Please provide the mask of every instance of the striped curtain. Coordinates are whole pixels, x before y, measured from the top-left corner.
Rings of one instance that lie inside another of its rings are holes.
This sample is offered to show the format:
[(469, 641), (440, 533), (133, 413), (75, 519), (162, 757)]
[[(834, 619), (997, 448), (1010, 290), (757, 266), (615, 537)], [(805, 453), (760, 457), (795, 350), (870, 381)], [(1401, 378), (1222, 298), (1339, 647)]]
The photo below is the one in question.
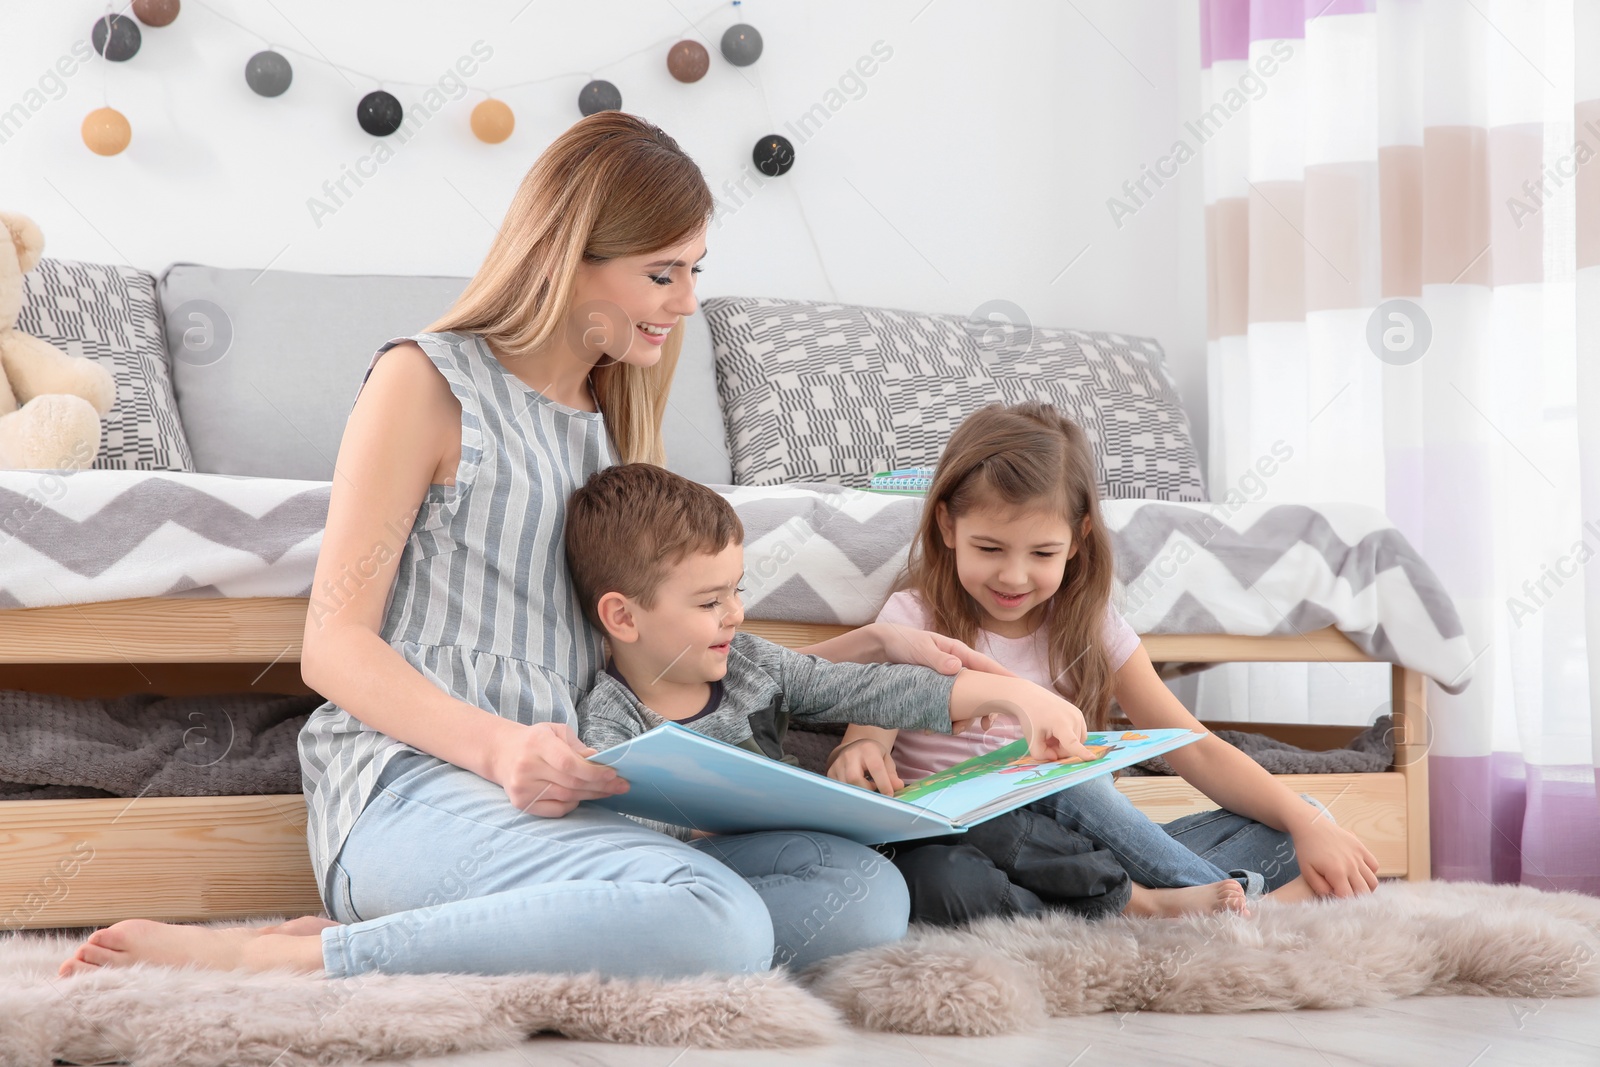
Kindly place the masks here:
[[(1209, 481), (1215, 498), (1281, 441), (1294, 455), (1267, 484), (1267, 500), (1359, 502), (1385, 510), (1454, 593), (1476, 655), (1471, 686), (1455, 697), (1430, 684), (1433, 871), (1436, 877), (1504, 881), (1600, 894), (1600, 810), (1595, 787), (1600, 710), (1600, 482), (1600, 0), (1200, 0), (1202, 111), (1183, 131), (1204, 168), (1208, 276)], [(1307, 667), (1235, 666), (1203, 674), (1196, 702), (1201, 717), (1341, 721), (1364, 720), (1386, 699), (1369, 669), (1320, 664)]]

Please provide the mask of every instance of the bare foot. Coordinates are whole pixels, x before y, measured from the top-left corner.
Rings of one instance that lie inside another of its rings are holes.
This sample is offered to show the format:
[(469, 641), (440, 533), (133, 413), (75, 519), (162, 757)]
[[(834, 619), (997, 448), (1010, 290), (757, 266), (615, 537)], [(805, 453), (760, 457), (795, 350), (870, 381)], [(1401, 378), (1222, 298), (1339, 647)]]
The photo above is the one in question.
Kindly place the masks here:
[(313, 939), (300, 934), (267, 933), (261, 928), (206, 928), (135, 919), (125, 920), (94, 932), (61, 967), (58, 973), (62, 978), (104, 967), (126, 966), (136, 963), (170, 966), (190, 965), (213, 969), (259, 971), (281, 967), (312, 974), (323, 970), (320, 938)]
[(1304, 876), (1298, 876), (1290, 882), (1267, 894), (1273, 900), (1285, 903), (1297, 903), (1311, 901), (1317, 899), (1315, 891), (1311, 889)]
[(1206, 914), (1230, 911), (1247, 914), (1248, 910), (1244, 889), (1236, 880), (1227, 879), (1218, 882), (1199, 886), (1164, 889), (1153, 889), (1136, 884), (1123, 914), (1141, 917), (1176, 917), (1189, 914)]
[(252, 928), (258, 935), (270, 933), (303, 936), (319, 934), (322, 929), (339, 924), (335, 921), (318, 916), (307, 915), (295, 918), (279, 924)]

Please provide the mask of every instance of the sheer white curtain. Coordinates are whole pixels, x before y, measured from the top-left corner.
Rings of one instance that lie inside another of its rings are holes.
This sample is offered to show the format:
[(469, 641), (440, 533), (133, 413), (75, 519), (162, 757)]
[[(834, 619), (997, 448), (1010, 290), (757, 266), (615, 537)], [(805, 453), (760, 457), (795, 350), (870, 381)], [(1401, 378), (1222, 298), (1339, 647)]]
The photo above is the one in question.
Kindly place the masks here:
[[(1492, 878), (1600, 892), (1600, 809), (1594, 789), (1599, 708), (1591, 682), (1592, 632), (1600, 627), (1600, 450), (1600, 0), (1201, 0), (1205, 171), (1211, 338), (1208, 344), (1211, 490), (1215, 498), (1280, 441), (1294, 451), (1265, 489), (1268, 501), (1355, 501), (1385, 510), (1453, 593), (1476, 655), (1471, 686), (1454, 697), (1429, 683), (1436, 876)], [(1388, 707), (1385, 670), (1360, 665), (1230, 666), (1201, 675), (1196, 703), (1203, 718), (1365, 723)]]

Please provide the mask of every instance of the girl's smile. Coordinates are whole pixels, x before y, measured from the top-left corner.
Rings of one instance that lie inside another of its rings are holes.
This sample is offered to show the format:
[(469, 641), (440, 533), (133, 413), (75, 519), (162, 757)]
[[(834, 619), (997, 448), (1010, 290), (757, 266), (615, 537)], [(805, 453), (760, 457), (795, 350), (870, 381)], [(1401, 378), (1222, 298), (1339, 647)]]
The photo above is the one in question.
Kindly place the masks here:
[(945, 544), (954, 550), (958, 581), (978, 607), (981, 628), (1005, 637), (1023, 637), (1033, 632), (1043, 620), (1043, 606), (1061, 589), (1067, 561), (1077, 552), (1069, 520), (1037, 509), (976, 507), (952, 520), (941, 502), (938, 519)]

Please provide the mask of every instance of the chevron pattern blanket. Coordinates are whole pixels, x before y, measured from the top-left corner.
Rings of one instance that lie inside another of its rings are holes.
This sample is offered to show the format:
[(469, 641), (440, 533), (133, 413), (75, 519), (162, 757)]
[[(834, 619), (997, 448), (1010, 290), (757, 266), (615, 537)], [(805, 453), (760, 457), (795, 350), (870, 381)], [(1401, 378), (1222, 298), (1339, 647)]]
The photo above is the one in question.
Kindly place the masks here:
[[(1371, 656), (1420, 670), (1454, 693), (1468, 684), (1473, 657), (1454, 604), (1441, 582), (1388, 519), (1374, 509), (1344, 504), (1195, 503), (1120, 499), (1103, 501), (1103, 513), (1114, 539), (1123, 614), (1139, 633), (1291, 634), (1333, 625)], [(76, 472), (0, 471), (0, 608), (47, 606), (153, 596), (261, 597), (309, 596), (331, 483), (187, 473), (89, 470)], [(902, 572), (922, 501), (819, 483), (765, 487), (715, 486), (735, 506), (746, 528), (746, 611), (756, 619), (857, 624), (872, 620)]]

